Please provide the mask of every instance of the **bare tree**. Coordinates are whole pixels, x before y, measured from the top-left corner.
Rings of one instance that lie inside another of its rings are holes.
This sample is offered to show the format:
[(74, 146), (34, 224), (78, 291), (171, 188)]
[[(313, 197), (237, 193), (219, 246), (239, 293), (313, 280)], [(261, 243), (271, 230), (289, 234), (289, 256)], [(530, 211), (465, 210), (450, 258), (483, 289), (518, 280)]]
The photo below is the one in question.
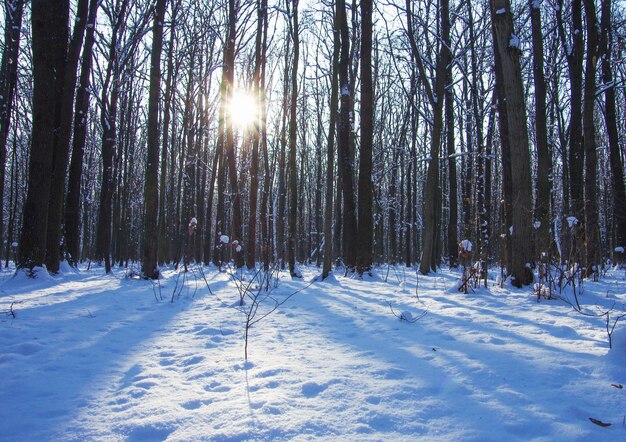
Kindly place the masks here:
[(530, 266), (532, 255), (531, 243), (527, 240), (532, 236), (531, 218), (532, 214), (532, 196), (529, 145), (520, 61), (519, 39), (513, 29), (513, 16), (510, 2), (506, 0), (490, 0), (496, 69), (501, 75), (496, 77), (496, 82), (503, 82), (502, 87), (504, 103), (500, 103), (506, 110), (506, 125), (511, 163), (511, 182), (512, 192), (511, 199), (512, 213), (511, 238), (512, 252), (510, 273), (513, 279), (513, 284), (520, 287), (532, 283), (533, 276)]

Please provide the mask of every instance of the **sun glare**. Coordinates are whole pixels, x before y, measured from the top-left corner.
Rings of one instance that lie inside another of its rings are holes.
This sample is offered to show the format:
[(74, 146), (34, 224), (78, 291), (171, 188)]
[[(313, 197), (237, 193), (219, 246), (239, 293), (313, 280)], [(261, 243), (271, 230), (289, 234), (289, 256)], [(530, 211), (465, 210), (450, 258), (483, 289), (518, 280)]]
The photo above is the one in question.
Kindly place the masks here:
[(257, 107), (255, 99), (250, 95), (243, 92), (234, 92), (229, 108), (230, 115), (235, 126), (244, 129), (252, 127), (257, 119)]

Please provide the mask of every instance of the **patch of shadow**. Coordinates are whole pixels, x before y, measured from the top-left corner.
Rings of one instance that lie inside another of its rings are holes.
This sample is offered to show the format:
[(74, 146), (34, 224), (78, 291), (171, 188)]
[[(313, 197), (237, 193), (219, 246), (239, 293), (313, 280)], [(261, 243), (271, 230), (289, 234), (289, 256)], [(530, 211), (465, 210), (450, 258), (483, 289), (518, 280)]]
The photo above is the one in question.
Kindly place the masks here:
[(156, 426), (147, 426), (143, 426), (132, 428), (128, 433), (126, 441), (131, 442), (148, 442), (163, 441), (168, 438), (171, 433), (170, 429), (165, 428), (161, 428)]
[(307, 382), (302, 385), (301, 389), (304, 396), (308, 398), (312, 398), (317, 396), (328, 388), (328, 385), (321, 385), (315, 382)]

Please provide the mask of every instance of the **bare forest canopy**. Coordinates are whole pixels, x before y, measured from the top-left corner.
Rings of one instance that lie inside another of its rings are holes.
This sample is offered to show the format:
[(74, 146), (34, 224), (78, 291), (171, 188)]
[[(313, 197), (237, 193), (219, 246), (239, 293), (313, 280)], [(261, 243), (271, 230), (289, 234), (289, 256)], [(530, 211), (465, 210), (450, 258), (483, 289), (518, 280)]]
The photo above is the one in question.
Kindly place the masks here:
[(236, 267), (285, 266), (297, 278), (299, 263), (317, 263), (325, 278), (333, 267), (362, 274), (379, 263), (404, 263), (426, 273), (458, 264), (461, 240), (473, 243), (470, 260), (501, 265), (516, 285), (529, 284), (538, 263), (574, 266), (589, 278), (608, 263), (623, 260), (626, 243), (626, 201), (624, 182), (626, 130), (626, 23), (623, 2), (583, 0), (477, 1), (447, 0), (345, 1), (249, 0), (4, 0), (1, 26), (0, 117), (1, 257), (28, 271), (43, 265), (55, 273), (65, 259), (72, 267), (83, 261), (103, 261), (106, 269), (138, 263), (145, 278), (156, 278), (162, 265), (233, 262)]

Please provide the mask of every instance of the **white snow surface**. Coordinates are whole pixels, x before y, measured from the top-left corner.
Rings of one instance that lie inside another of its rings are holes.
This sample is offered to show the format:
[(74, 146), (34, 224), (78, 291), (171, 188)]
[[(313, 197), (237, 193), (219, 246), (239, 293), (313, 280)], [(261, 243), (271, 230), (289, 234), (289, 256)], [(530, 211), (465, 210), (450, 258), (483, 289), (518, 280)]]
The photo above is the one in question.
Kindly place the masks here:
[[(272, 296), (279, 300), (302, 290), (251, 329), (248, 363), (243, 360), (243, 315), (234, 308), (240, 295), (226, 272), (192, 266), (187, 274), (164, 268), (159, 283), (125, 277), (123, 269), (106, 276), (100, 267), (34, 280), (4, 270), (0, 278), (0, 441), (135, 441), (338, 440), (458, 441), (473, 440), (611, 441), (626, 440), (626, 389), (618, 387), (626, 384), (626, 318), (613, 332), (613, 349), (609, 351), (604, 319), (582, 316), (561, 300), (537, 302), (531, 289), (498, 288), (490, 278), (488, 288), (478, 288), (466, 295), (455, 290), (461, 273), (451, 270), (425, 277), (408, 270), (380, 268), (365, 280), (336, 276), (322, 282), (313, 279), (321, 272), (315, 267), (302, 267), (303, 279), (292, 279), (284, 272)], [(626, 300), (625, 270), (611, 270), (599, 283), (586, 282), (580, 300), (584, 307), (615, 305), (622, 309)], [(427, 314), (415, 323), (398, 320), (389, 307), (417, 318), (427, 309)], [(591, 422), (589, 417), (613, 425), (604, 428)], [(7, 314), (12, 304), (15, 318)], [(242, 273), (249, 281), (253, 273)]]

